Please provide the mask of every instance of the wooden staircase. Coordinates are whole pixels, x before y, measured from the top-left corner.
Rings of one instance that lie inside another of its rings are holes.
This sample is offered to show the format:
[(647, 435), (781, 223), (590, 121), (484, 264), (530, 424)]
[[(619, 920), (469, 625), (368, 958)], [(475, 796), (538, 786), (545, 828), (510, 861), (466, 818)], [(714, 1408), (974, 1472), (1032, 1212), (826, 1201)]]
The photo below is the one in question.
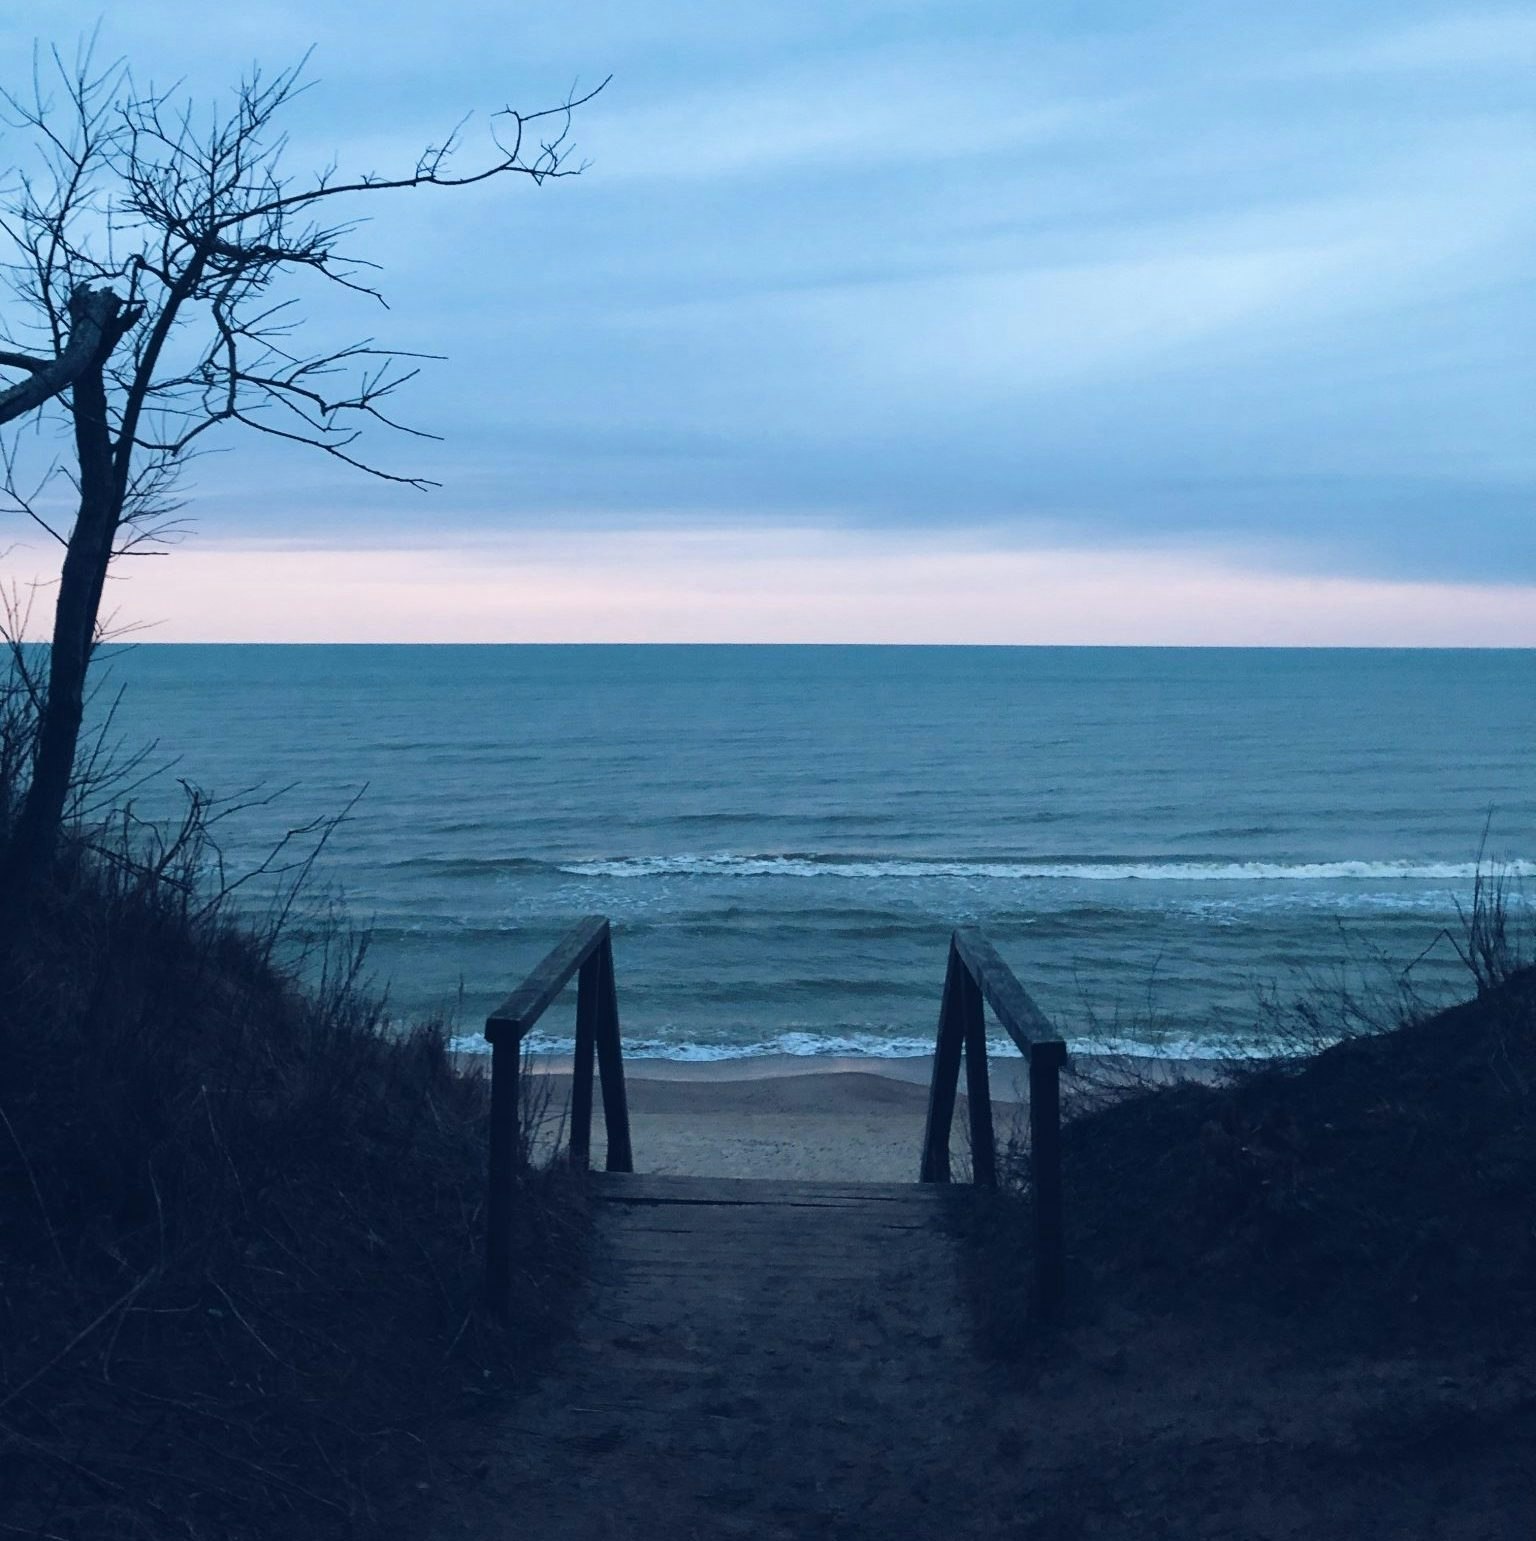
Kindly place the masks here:
[(614, 1300), (628, 1321), (687, 1320), (703, 1300), (731, 1299), (743, 1324), (755, 1323), (766, 1337), (824, 1336), (836, 1322), (844, 1321), (896, 1250), (942, 1231), (957, 1190), (936, 1185), (773, 1181), (606, 1173), (594, 1174), (596, 1266), (620, 1289)]
[(521, 1059), (524, 1037), (574, 976), (578, 985), (567, 1158), (578, 1170), (589, 1168), (595, 1073), (601, 1085), (608, 1170), (595, 1191), (605, 1218), (601, 1233), (638, 1278), (703, 1277), (705, 1285), (752, 1294), (764, 1283), (787, 1284), (801, 1278), (830, 1286), (865, 1279), (877, 1253), (932, 1225), (945, 1206), (950, 1179), (949, 1146), (962, 1062), (967, 1076), (972, 1181), (986, 1188), (997, 1184), (984, 1010), (987, 1004), (1029, 1064), (1030, 1135), (1035, 1229), (1035, 1309), (1042, 1317), (1056, 1313), (1063, 1291), (1058, 1079), (1066, 1060), (1065, 1045), (994, 948), (978, 931), (956, 930), (951, 937), (931, 1078), (928, 1115), (917, 1184), (849, 1184), (634, 1175), (610, 923), (599, 914), (580, 920), (487, 1020), (485, 1034), (492, 1051), (492, 1096), (484, 1301), (492, 1311), (505, 1310), (512, 1265), (512, 1205), (518, 1163), (525, 1157), (521, 1127)]
[(634, 1173), (609, 922), (595, 915), (576, 925), (486, 1023), (492, 1054), (492, 1117), (486, 1252), (486, 1306), (504, 1312), (514, 1264), (511, 1202), (524, 1145), (520, 1128), (522, 1040), (574, 976), (578, 986), (567, 1160), (589, 1170), (595, 1079), (601, 1082), (607, 1172), (587, 1174), (593, 1211), (590, 1289), (559, 1371), (519, 1405), (475, 1464), (486, 1482), (466, 1504), (454, 1533), (488, 1541), (751, 1537), (755, 1541), (902, 1536), (910, 1541), (1003, 1535), (1002, 1516), (976, 1512), (977, 1472), (996, 1455), (976, 1434), (993, 1417), (993, 1393), (973, 1362), (953, 1221), (965, 1192), (950, 1185), (949, 1144), (962, 1062), (967, 1076), (972, 1182), (987, 1187), (997, 1180), (983, 1010), (987, 1004), (1029, 1062), (1038, 1314), (1052, 1314), (1062, 1290), (1057, 1079), (1065, 1046), (982, 935), (960, 930), (950, 940), (923, 1148), (910, 1184), (733, 1179)]

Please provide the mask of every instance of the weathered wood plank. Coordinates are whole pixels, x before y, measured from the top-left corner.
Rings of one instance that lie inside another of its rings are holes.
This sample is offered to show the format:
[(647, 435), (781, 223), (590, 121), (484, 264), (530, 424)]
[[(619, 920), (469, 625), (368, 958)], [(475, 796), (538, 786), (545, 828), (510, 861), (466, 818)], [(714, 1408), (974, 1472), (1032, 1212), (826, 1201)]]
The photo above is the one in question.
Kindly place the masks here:
[(691, 1212), (702, 1210), (717, 1211), (722, 1220), (747, 1211), (780, 1212), (800, 1217), (816, 1212), (854, 1213), (898, 1221), (913, 1217), (928, 1217), (950, 1212), (957, 1204), (909, 1202), (898, 1199), (872, 1199), (866, 1203), (852, 1194), (791, 1194), (761, 1201), (707, 1193), (660, 1194), (653, 1191), (639, 1194), (606, 1194), (596, 1197), (598, 1205), (624, 1215), (662, 1214), (683, 1225)]
[(713, 1234), (706, 1228), (649, 1231), (637, 1229), (622, 1233), (605, 1226), (605, 1233), (616, 1250), (657, 1247), (681, 1251), (689, 1249), (717, 1251), (750, 1248), (765, 1252), (773, 1248), (783, 1253), (821, 1249), (836, 1250), (837, 1245), (881, 1247), (900, 1247), (907, 1238), (945, 1229), (932, 1223), (874, 1229), (842, 1227), (838, 1230), (799, 1235), (786, 1231), (759, 1236), (747, 1230)]
[(666, 1320), (688, 1312), (683, 1302), (696, 1296), (730, 1304), (744, 1324), (758, 1315), (780, 1335), (798, 1321), (813, 1338), (840, 1330), (839, 1324), (877, 1289), (906, 1250), (937, 1231), (954, 1201), (954, 1192), (911, 1184), (789, 1182), (673, 1176), (593, 1174), (592, 1189), (599, 1200), (596, 1263), (599, 1276), (621, 1281), (629, 1313)]
[(783, 1251), (820, 1246), (835, 1247), (839, 1244), (898, 1247), (911, 1235), (946, 1230), (938, 1221), (928, 1220), (880, 1228), (840, 1226), (835, 1228), (761, 1231), (748, 1228), (715, 1231), (706, 1226), (688, 1228), (646, 1229), (638, 1227), (623, 1231), (605, 1224), (605, 1234), (620, 1246), (663, 1244), (682, 1251), (690, 1247), (731, 1247), (752, 1245), (764, 1250), (775, 1248)]
[(1035, 1043), (1061, 1042), (1059, 1033), (1023, 988), (1012, 971), (982, 932), (963, 927), (954, 933), (953, 944), (1002, 1025), (1022, 1054), (1029, 1056)]
[(626, 1277), (646, 1273), (663, 1273), (694, 1278), (745, 1282), (775, 1279), (792, 1288), (801, 1278), (837, 1277), (853, 1283), (873, 1283), (883, 1276), (890, 1260), (879, 1257), (878, 1249), (857, 1249), (869, 1253), (862, 1263), (855, 1264), (847, 1258), (817, 1257), (793, 1258), (772, 1262), (750, 1255), (733, 1254), (728, 1257), (697, 1259), (679, 1254), (668, 1256), (660, 1254), (615, 1258), (614, 1262)]
[(1042, 1317), (1049, 1319), (1058, 1313), (1064, 1295), (1063, 1218), (1059, 1085), (1060, 1059), (1055, 1053), (1037, 1052), (1030, 1064), (1030, 1123), (1036, 1263), (1036, 1307)]
[(484, 1295), (486, 1308), (500, 1316), (508, 1309), (512, 1262), (512, 1238), (515, 1172), (521, 1146), (519, 1045), (513, 1039), (492, 1045), (493, 1068), (489, 1143)]
[(621, 1280), (638, 1289), (643, 1282), (664, 1279), (691, 1280), (690, 1292), (711, 1293), (717, 1288), (750, 1289), (772, 1297), (775, 1311), (783, 1308), (794, 1297), (809, 1295), (813, 1297), (828, 1284), (835, 1283), (853, 1293), (878, 1288), (884, 1275), (878, 1269), (855, 1269), (830, 1263), (809, 1263), (802, 1267), (758, 1269), (724, 1265), (692, 1269), (675, 1260), (637, 1259), (614, 1265), (608, 1276)]
[(606, 917), (595, 915), (583, 918), (545, 957), (506, 1000), (486, 1019), (485, 1038), (494, 1044), (498, 1038), (519, 1040), (538, 1019), (600, 943), (610, 934)]
[(602, 1201), (647, 1198), (707, 1199), (723, 1203), (775, 1204), (811, 1198), (857, 1200), (861, 1202), (904, 1202), (918, 1207), (944, 1202), (948, 1196), (931, 1187), (913, 1183), (869, 1183), (826, 1181), (783, 1181), (745, 1178), (725, 1178), (645, 1173), (592, 1173), (590, 1180), (593, 1195)]
[(594, 954), (599, 995), (595, 1027), (595, 1044), (602, 1088), (606, 1138), (606, 1167), (609, 1172), (631, 1173), (633, 1169), (627, 1096), (625, 1085), (611, 935), (605, 924), (600, 945)]
[(968, 971), (960, 981), (959, 1004), (964, 1037), (973, 1184), (992, 1189), (997, 1186), (995, 1143), (987, 1057), (986, 1033), (982, 991)]
[[(612, 1255), (668, 1254), (708, 1256), (759, 1257), (769, 1262), (802, 1255), (837, 1255), (839, 1239), (832, 1231), (798, 1239), (786, 1233), (761, 1239), (746, 1233), (711, 1238), (707, 1233), (637, 1232), (621, 1237), (607, 1232), (605, 1245)], [(903, 1233), (856, 1233), (847, 1238), (846, 1245), (851, 1248), (869, 1247), (877, 1250), (884, 1245), (900, 1245)]]
[(760, 1235), (749, 1229), (713, 1234), (703, 1228), (687, 1231), (637, 1229), (621, 1233), (606, 1225), (604, 1231), (608, 1247), (617, 1252), (661, 1251), (740, 1255), (751, 1251), (768, 1258), (824, 1251), (835, 1254), (840, 1245), (879, 1247), (886, 1244), (899, 1246), (907, 1233), (934, 1229), (930, 1226), (894, 1227), (876, 1230), (842, 1226), (797, 1233), (786, 1229)]
[(576, 1029), (575, 1033), (568, 1142), (569, 1157), (573, 1167), (585, 1171), (590, 1165), (594, 1059), (601, 985), (600, 966), (594, 953), (579, 966)]
[[(617, 1211), (604, 1207), (605, 1227), (614, 1236), (760, 1236), (773, 1237), (860, 1236), (875, 1241), (899, 1236), (904, 1231), (917, 1231), (944, 1224), (947, 1216), (937, 1211), (899, 1216), (877, 1225), (867, 1224), (855, 1210), (804, 1210), (799, 1207), (768, 1210), (751, 1205), (736, 1212), (747, 1220), (724, 1215), (711, 1204), (696, 1208), (700, 1217), (692, 1225), (647, 1224), (643, 1214), (630, 1220), (635, 1211), (624, 1214), (628, 1224), (613, 1224)], [(763, 1224), (766, 1216), (773, 1216), (773, 1224)], [(826, 1219), (835, 1220), (835, 1224), (823, 1224)], [(669, 1208), (667, 1216), (677, 1213)]]
[[(902, 1214), (879, 1225), (866, 1224), (856, 1210), (804, 1210), (800, 1207), (763, 1209), (749, 1204), (737, 1211), (748, 1219), (741, 1223), (710, 1205), (691, 1205), (702, 1217), (695, 1224), (673, 1225), (662, 1224), (648, 1225), (642, 1216), (627, 1223), (606, 1225), (614, 1236), (866, 1236), (873, 1240), (944, 1224), (947, 1217), (937, 1211), (915, 1214)], [(615, 1209), (604, 1207), (603, 1216), (615, 1216)], [(774, 1224), (762, 1224), (765, 1216), (775, 1216)], [(829, 1216), (836, 1224), (822, 1224)], [(668, 1216), (677, 1212), (669, 1207)]]
[[(683, 1211), (693, 1208), (788, 1210), (857, 1210), (865, 1212), (863, 1203), (853, 1195), (783, 1195), (766, 1199), (740, 1198), (703, 1193), (687, 1194), (669, 1194), (643, 1193), (632, 1195), (604, 1195), (598, 1200), (601, 1204), (622, 1209), (666, 1208)], [(941, 1206), (912, 1204), (897, 1200), (877, 1200), (869, 1200), (871, 1211), (893, 1217), (935, 1214)]]
[[(708, 1216), (712, 1226), (717, 1216), (728, 1224), (730, 1214), (737, 1211), (758, 1215), (773, 1214), (791, 1216), (809, 1223), (817, 1217), (854, 1219), (864, 1213), (855, 1200), (821, 1201), (807, 1200), (771, 1205), (741, 1204), (719, 1204), (711, 1200), (683, 1200), (657, 1201), (605, 1201), (602, 1207), (606, 1211), (616, 1210), (634, 1213), (657, 1209), (673, 1217), (695, 1211)], [(882, 1206), (880, 1213), (885, 1214), (889, 1225), (900, 1227), (939, 1223), (944, 1211), (929, 1209), (911, 1209)], [(680, 1225), (673, 1229), (688, 1229)]]
[(623, 1190), (645, 1185), (656, 1185), (681, 1190), (688, 1188), (706, 1188), (747, 1193), (797, 1192), (846, 1193), (872, 1199), (893, 1196), (927, 1200), (937, 1197), (933, 1189), (913, 1181), (867, 1181), (848, 1179), (817, 1179), (795, 1178), (773, 1179), (651, 1172), (620, 1174), (598, 1172), (592, 1175), (593, 1188)]
[(722, 1278), (743, 1281), (777, 1278), (792, 1284), (796, 1279), (834, 1276), (854, 1282), (871, 1282), (880, 1278), (887, 1262), (874, 1251), (861, 1263), (828, 1255), (788, 1256), (776, 1262), (746, 1251), (717, 1257), (695, 1257), (677, 1252), (666, 1254), (661, 1252), (623, 1256), (614, 1260), (622, 1263), (625, 1273), (667, 1273), (700, 1278)]
[[(742, 1179), (714, 1179), (641, 1175), (593, 1181), (600, 1194), (596, 1264), (601, 1272), (624, 1280), (628, 1300), (654, 1290), (657, 1310), (671, 1310), (678, 1290), (745, 1300), (771, 1300), (780, 1315), (794, 1301), (797, 1309), (823, 1320), (829, 1300), (856, 1302), (898, 1263), (904, 1249), (941, 1229), (951, 1192), (912, 1185), (778, 1184)], [(634, 1201), (636, 1191), (652, 1197)]]
[(963, 973), (958, 953), (952, 943), (947, 962), (938, 1023), (924, 1139), (920, 1162), (920, 1180), (926, 1184), (944, 1184), (950, 1181), (950, 1141), (964, 1038), (960, 995)]

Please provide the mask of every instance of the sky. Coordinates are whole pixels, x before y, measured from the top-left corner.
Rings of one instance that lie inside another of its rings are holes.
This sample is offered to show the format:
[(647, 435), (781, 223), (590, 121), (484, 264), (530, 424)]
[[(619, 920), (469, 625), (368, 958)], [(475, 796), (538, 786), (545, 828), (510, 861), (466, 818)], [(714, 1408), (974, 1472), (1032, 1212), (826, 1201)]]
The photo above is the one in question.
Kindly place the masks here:
[[(673, 640), (1536, 645), (1536, 10), (1471, 3), (945, 3), (907, 0), (513, 3), (246, 4), (211, 28), (205, 3), (138, 0), (105, 15), (99, 49), (206, 101), (256, 63), (280, 68), (312, 48), (311, 89), (291, 112), (288, 167), (392, 171), (468, 113), (466, 162), (498, 107), (543, 107), (613, 76), (572, 127), (579, 178), (369, 200), (353, 248), (374, 262), (390, 308), (298, 286), (316, 339), (367, 337), (437, 354), (397, 406), (441, 442), (373, 435), (377, 463), (443, 483), (421, 493), (231, 434), (187, 475), (189, 535), (164, 557), (122, 563), (108, 606), (147, 640)], [(99, 8), (38, 0), (0, 11), (0, 79), (24, 80), (35, 38), (73, 48)], [(16, 516), (0, 515), (0, 573), (14, 583), (46, 576), (57, 555)], [(0, 169), (26, 147), (0, 136)]]

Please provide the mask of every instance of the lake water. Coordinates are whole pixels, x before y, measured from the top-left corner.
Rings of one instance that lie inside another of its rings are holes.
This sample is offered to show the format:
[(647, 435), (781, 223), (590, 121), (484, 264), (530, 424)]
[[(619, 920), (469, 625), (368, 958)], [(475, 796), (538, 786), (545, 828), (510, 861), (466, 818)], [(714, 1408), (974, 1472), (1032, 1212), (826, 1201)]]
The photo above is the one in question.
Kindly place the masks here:
[[(1494, 850), (1525, 865), (1536, 852), (1536, 652), (782, 647), (143, 646), (112, 661), (110, 689), (124, 690), (114, 733), (129, 748), (152, 738), (176, 765), (137, 796), (146, 813), (165, 810), (179, 776), (221, 793), (297, 783), (283, 798), (229, 823), (226, 856), (236, 869), (292, 826), (365, 792), (326, 850), (320, 870), (374, 934), (373, 960), (400, 1015), (448, 1009), (467, 1034), (577, 915), (601, 911), (613, 919), (621, 1010), (628, 1051), (706, 1059), (772, 1052), (896, 1055), (930, 1048), (950, 927), (981, 925), (1064, 1032), (1179, 1053), (1253, 1034), (1261, 986), (1287, 992), (1351, 959), (1371, 958), (1380, 978), (1426, 954), (1413, 975), (1429, 993), (1455, 988), (1458, 966), (1441, 930), (1456, 926), (1490, 808)], [(547, 1016), (543, 1048), (569, 1041), (570, 1005)]]

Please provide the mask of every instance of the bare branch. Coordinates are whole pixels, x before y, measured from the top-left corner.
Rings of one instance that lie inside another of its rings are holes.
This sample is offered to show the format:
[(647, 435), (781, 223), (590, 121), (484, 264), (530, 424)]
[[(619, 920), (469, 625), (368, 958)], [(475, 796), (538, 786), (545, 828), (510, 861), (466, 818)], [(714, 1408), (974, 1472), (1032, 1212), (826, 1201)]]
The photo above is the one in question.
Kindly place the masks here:
[(53, 360), (36, 360), (12, 353), (0, 354), (0, 363), (29, 369), (30, 378), (0, 393), (0, 425), (28, 413), (70, 388), (86, 369), (103, 362), (121, 338), (136, 324), (142, 311), (135, 307), (125, 308), (118, 296), (108, 289), (92, 290), (82, 286), (72, 295), (68, 306), (71, 324), (68, 342), (63, 351)]
[(230, 424), (315, 451), (380, 480), (424, 490), (435, 482), (386, 469), (367, 458), (365, 433), (375, 427), (421, 439), (437, 437), (400, 421), (392, 399), (414, 379), (423, 355), (365, 341), (313, 351), (294, 341), (302, 326), (287, 281), (308, 276), (383, 305), (374, 265), (350, 250), (359, 222), (344, 200), (427, 187), (463, 188), (510, 176), (542, 181), (578, 174), (566, 157), (574, 113), (608, 84), (531, 114), (507, 108), (489, 120), (489, 146), (478, 161), (457, 169), (468, 118), (421, 152), (403, 174), (340, 177), (334, 165), (296, 181), (284, 170), (283, 110), (304, 90), (304, 66), (244, 78), (228, 108), (207, 116), (172, 92), (139, 89), (121, 61), (99, 70), (89, 44), (70, 65), (55, 51), (35, 54), (30, 94), (0, 90), (0, 114), (27, 135), (35, 153), (0, 192), (0, 278), (18, 304), (14, 319), (0, 318), (0, 369), (22, 377), (0, 389), (0, 424), (23, 421), (40, 435), (68, 424), (72, 451), (62, 471), (78, 497), (69, 534), (21, 478), (14, 452), (22, 431), (0, 442), (0, 496), (66, 547), (56, 597), (43, 730), (25, 808), (0, 859), (0, 906), (45, 859), (61, 817), (79, 737), (79, 706), (110, 566), (117, 558), (150, 554), (181, 533), (178, 477)]

